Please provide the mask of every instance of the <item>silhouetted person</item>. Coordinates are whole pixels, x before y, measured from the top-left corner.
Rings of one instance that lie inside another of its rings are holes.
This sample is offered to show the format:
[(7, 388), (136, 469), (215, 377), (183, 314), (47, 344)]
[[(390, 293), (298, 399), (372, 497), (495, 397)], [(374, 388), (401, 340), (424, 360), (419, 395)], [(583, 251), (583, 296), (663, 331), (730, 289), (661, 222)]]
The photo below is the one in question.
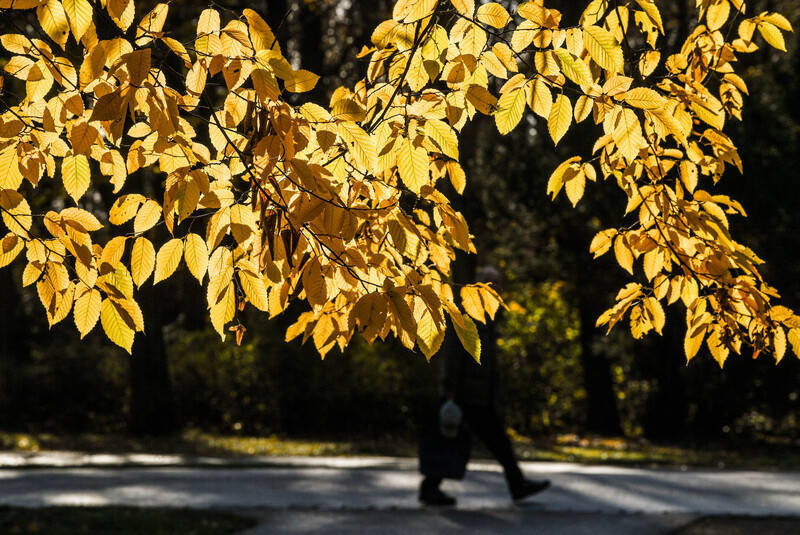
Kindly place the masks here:
[[(547, 480), (530, 480), (525, 478), (519, 467), (502, 418), (495, 407), (497, 382), (497, 336), (495, 322), (487, 321), (486, 325), (477, 323), (482, 348), (480, 366), (460, 344), (453, 332), (448, 333), (449, 340), (456, 339), (444, 351), (444, 363), (443, 386), (445, 400), (452, 400), (460, 408), (464, 423), (470, 434), (478, 437), (502, 466), (511, 497), (516, 501), (546, 489), (551, 483)], [(420, 469), (424, 477), (419, 492), (419, 501), (427, 505), (454, 505), (456, 500), (440, 490), (440, 484), (445, 476), (430, 463), (423, 462), (423, 457), (426, 453), (421, 443), (420, 452)], [(477, 278), (481, 282), (499, 282), (500, 274), (495, 268), (480, 268)], [(436, 415), (437, 424), (423, 426), (423, 433), (441, 433), (438, 417), (452, 419), (452, 409), (448, 408)], [(461, 441), (454, 442), (456, 450), (464, 450), (459, 445)], [(466, 457), (463, 461), (465, 466), (469, 456), (467, 447)], [(445, 422), (444, 431), (451, 422)], [(453, 455), (458, 455), (460, 451), (454, 451)]]

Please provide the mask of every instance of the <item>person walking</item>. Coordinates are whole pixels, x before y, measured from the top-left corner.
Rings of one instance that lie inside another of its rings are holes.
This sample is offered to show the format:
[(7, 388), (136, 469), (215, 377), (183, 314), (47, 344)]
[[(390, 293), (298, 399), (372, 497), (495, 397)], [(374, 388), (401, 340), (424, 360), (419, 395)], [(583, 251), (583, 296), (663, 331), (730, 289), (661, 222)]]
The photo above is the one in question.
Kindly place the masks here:
[[(455, 505), (456, 499), (444, 493), (440, 488), (443, 478), (461, 479), (469, 457), (468, 433), (478, 437), (502, 467), (510, 495), (515, 502), (547, 489), (551, 483), (547, 480), (534, 480), (525, 478), (518, 464), (502, 418), (496, 407), (497, 373), (497, 337), (496, 322), (488, 321), (485, 325), (477, 323), (482, 348), (480, 365), (459, 343), (452, 332), (446, 337), (450, 340), (444, 350), (443, 388), (445, 401), (441, 408), (435, 425), (424, 426), (420, 444), (420, 470), (423, 476), (419, 491), (419, 501), (425, 505), (436, 506)], [(481, 282), (500, 283), (500, 272), (492, 267), (485, 267), (478, 270), (477, 279)], [(446, 446), (450, 444), (450, 463), (442, 462), (441, 455), (431, 461), (431, 445)], [(437, 433), (440, 437), (430, 436)]]

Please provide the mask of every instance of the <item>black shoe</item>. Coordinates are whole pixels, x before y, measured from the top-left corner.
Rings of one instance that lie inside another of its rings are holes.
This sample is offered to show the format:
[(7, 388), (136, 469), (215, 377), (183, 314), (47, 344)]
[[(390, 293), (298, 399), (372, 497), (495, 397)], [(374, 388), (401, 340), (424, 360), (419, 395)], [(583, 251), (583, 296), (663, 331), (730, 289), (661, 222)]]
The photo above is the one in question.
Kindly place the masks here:
[(421, 489), (418, 498), (421, 503), (428, 506), (452, 506), (456, 504), (456, 499), (446, 494), (437, 488), (431, 488), (427, 489)]
[(521, 483), (510, 489), (513, 500), (518, 501), (547, 489), (550, 485), (550, 480), (532, 480), (524, 479)]

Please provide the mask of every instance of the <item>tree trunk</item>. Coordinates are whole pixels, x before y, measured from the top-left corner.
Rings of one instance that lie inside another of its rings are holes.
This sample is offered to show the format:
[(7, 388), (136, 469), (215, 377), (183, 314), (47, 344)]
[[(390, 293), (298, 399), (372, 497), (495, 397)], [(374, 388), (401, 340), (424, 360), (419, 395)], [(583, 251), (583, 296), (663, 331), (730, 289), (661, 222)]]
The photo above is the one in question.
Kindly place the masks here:
[(164, 435), (177, 431), (170, 375), (169, 377), (166, 350), (163, 334), (164, 317), (162, 305), (159, 303), (161, 290), (155, 289), (150, 285), (145, 285), (140, 292), (140, 302), (142, 306), (146, 323), (145, 335), (137, 335), (129, 362), (130, 408), (129, 431), (137, 435)]
[(621, 435), (622, 431), (619, 419), (618, 409), (609, 360), (603, 355), (595, 352), (593, 348), (593, 341), (597, 331), (595, 324), (597, 315), (595, 307), (591, 306), (589, 295), (585, 286), (581, 285), (577, 288), (580, 326), (580, 344), (581, 350), (580, 359), (583, 370), (584, 386), (586, 393), (586, 423), (585, 427), (587, 431), (604, 435)]

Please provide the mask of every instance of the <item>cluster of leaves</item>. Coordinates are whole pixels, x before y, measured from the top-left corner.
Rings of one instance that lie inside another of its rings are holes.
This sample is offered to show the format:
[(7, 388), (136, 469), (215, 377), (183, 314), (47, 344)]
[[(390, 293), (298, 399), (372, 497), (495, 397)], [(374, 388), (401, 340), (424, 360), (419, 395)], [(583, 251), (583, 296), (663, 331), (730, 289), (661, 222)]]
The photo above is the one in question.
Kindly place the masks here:
[[(366, 76), (352, 87), (339, 87), (325, 106), (288, 96), (314, 89), (318, 76), (291, 67), (266, 21), (250, 9), (225, 22), (216, 8), (200, 12), (195, 39), (181, 43), (164, 30), (170, 6), (162, 3), (138, 19), (134, 0), (0, 0), (3, 15), (34, 9), (41, 29), (36, 38), (23, 32), (0, 36), (0, 43), (11, 55), (4, 67), (8, 80), (0, 129), (0, 210), (8, 232), (0, 242), (0, 268), (25, 251), (24, 285), (35, 284), (51, 325), (71, 314), (82, 337), (99, 322), (110, 339), (130, 351), (135, 333), (145, 328), (134, 288), (168, 279), (183, 261), (206, 291), (211, 322), (222, 337), (231, 330), (239, 341), (245, 329), (236, 316), (248, 304), (275, 317), (296, 299), (309, 305), (286, 335), (311, 339), (321, 355), (346, 346), (357, 331), (370, 341), (391, 335), (430, 358), (441, 346), (448, 316), (462, 344), (478, 360), (481, 346), (474, 323), (493, 316), (502, 302), (490, 285), (474, 284), (455, 289), (449, 279), (455, 249), (475, 252), (467, 223), (436, 185), (446, 178), (460, 194), (467, 184), (459, 159), (458, 134), (475, 115), (492, 115), (501, 134), (517, 127), (527, 108), (544, 118), (556, 144), (573, 124), (591, 117), (602, 129), (592, 160), (572, 157), (555, 170), (547, 189), (554, 197), (563, 189), (574, 204), (582, 198), (587, 182), (612, 177), (629, 198), (627, 213), (640, 215), (627, 227), (600, 232), (590, 247), (597, 256), (613, 248), (621, 266), (633, 273), (634, 259), (643, 256), (646, 284), (630, 283), (599, 322), (610, 327), (628, 315), (634, 337), (664, 326), (662, 302), (682, 299), (687, 308), (687, 357), (692, 358), (704, 339), (719, 362), (745, 344), (783, 356), (788, 338), (800, 343), (800, 317), (770, 302), (778, 294), (764, 283), (757, 271), (758, 257), (731, 238), (725, 213), (744, 213), (738, 202), (697, 189), (700, 176), (718, 180), (726, 164), (741, 165), (734, 146), (722, 131), (727, 116), (739, 117), (746, 85), (733, 69), (736, 54), (755, 51), (754, 30), (779, 49), (790, 24), (776, 12), (739, 21), (737, 39), (728, 43), (724, 31), (747, 13), (744, 1), (697, 0), (701, 20), (680, 51), (662, 60), (658, 47), (663, 31), (659, 10), (652, 0), (590, 2), (578, 26), (562, 27), (560, 13), (535, 0), (520, 4), (514, 17), (496, 2), (475, 6), (474, 0), (397, 0), (392, 19), (380, 24), (359, 56), (367, 61)], [(40, 214), (30, 212), (41, 179), (58, 177), (76, 206)], [(106, 216), (78, 207), (92, 183), (111, 183), (116, 198)], [(125, 191), (130, 176), (149, 167), (164, 176), (163, 197)], [(163, 225), (171, 238), (155, 245), (153, 228)], [(212, 87), (224, 84), (225, 99), (214, 99)]]

